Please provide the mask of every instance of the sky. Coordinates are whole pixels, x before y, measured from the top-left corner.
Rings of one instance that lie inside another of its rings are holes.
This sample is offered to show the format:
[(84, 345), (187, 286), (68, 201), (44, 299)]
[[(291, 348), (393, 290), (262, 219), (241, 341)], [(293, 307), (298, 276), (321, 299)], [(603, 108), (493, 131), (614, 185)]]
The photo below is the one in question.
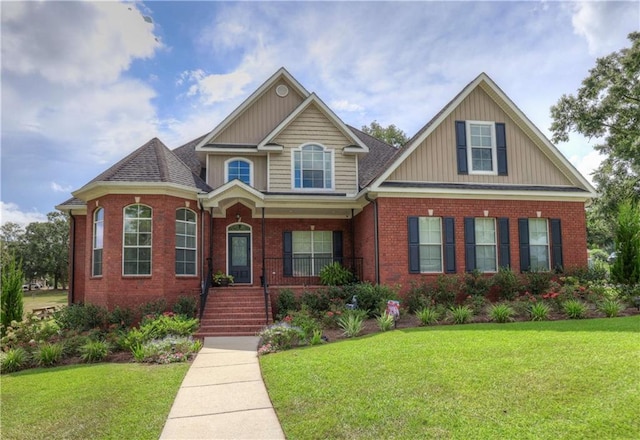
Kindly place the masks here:
[[(550, 138), (550, 108), (564, 94), (574, 94), (598, 58), (630, 45), (627, 34), (640, 28), (640, 2), (564, 2), (542, 1), (506, 2), (169, 2), (0, 2), (1, 74), (1, 152), (0, 223), (46, 221), (46, 214), (111, 165), (155, 136), (172, 149), (210, 131), (280, 67), (285, 67), (308, 91), (316, 93), (344, 122), (358, 128), (375, 120), (385, 126), (393, 123), (411, 137), (481, 72), (486, 72), (544, 134)], [(602, 160), (592, 148), (598, 141), (575, 136), (557, 147), (587, 179)]]

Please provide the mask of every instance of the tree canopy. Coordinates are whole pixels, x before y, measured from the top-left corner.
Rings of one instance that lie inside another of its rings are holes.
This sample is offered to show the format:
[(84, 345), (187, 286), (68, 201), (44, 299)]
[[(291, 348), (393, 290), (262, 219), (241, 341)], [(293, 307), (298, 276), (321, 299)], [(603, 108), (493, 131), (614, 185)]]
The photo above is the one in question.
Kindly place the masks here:
[(599, 143), (594, 148), (604, 156), (602, 163), (594, 173), (594, 179), (601, 197), (594, 204), (592, 218), (602, 217), (608, 221), (615, 219), (619, 205), (625, 200), (640, 201), (640, 32), (635, 32), (628, 35), (631, 46), (610, 54), (597, 60), (575, 95), (563, 95), (551, 109), (553, 142), (568, 141), (572, 132), (579, 133), (590, 139), (597, 139)]
[(386, 127), (381, 126), (375, 119), (367, 126), (362, 126), (361, 130), (366, 133), (391, 145), (397, 147), (404, 145), (408, 140), (407, 135), (400, 129), (393, 124)]

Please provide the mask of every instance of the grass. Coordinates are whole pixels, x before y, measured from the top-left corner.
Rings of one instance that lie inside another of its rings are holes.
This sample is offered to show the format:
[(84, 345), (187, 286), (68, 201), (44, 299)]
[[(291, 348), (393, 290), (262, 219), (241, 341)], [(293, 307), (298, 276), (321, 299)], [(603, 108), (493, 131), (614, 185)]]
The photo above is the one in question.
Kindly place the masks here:
[(637, 438), (640, 426), (637, 410), (640, 406), (640, 385), (638, 337), (640, 332), (640, 316), (623, 318), (498, 324), (472, 324), (400, 330), (319, 346), (271, 354), (260, 358), (264, 378), (271, 398), (288, 439), (312, 439), (323, 438), (346, 439), (392, 438), (483, 439), (568, 439)]
[(23, 300), (24, 312), (25, 314), (33, 311), (33, 309), (55, 306), (59, 307), (67, 305), (68, 301), (67, 291), (59, 290), (33, 290), (23, 292)]
[(70, 366), (47, 369), (34, 369), (2, 376), (1, 398), (2, 414), (2, 439), (28, 439), (34, 440), (55, 438), (76, 439), (121, 439), (126, 438), (155, 439), (159, 437), (180, 385), (189, 367), (189, 363), (179, 363), (159, 366), (132, 364), (106, 364)]

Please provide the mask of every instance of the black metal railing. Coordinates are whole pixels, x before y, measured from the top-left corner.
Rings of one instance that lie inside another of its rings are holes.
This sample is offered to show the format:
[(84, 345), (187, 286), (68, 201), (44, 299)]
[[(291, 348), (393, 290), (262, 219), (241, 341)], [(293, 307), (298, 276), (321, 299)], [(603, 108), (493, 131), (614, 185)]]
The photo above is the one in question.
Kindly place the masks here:
[(363, 277), (363, 258), (303, 257), (294, 256), (287, 258), (265, 258), (264, 278), (262, 282), (269, 286), (317, 285), (321, 284), (319, 274), (323, 267), (334, 262), (338, 262), (351, 271), (354, 276), (354, 281), (360, 281)]
[(207, 274), (202, 284), (202, 290), (200, 296), (200, 302), (199, 319), (202, 320), (203, 314), (205, 309), (208, 296), (211, 285), (212, 287), (213, 275), (212, 258), (207, 258), (208, 267)]

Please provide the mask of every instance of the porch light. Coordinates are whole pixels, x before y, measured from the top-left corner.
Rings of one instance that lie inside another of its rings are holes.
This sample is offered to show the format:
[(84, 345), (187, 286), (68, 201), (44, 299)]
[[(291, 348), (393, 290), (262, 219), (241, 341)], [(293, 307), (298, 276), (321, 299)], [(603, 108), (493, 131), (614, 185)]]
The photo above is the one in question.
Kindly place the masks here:
[(241, 221), (241, 216), (238, 212), (238, 214), (236, 214), (236, 220), (239, 224)]
[(310, 225), (310, 229), (311, 231), (315, 230), (315, 225)]

